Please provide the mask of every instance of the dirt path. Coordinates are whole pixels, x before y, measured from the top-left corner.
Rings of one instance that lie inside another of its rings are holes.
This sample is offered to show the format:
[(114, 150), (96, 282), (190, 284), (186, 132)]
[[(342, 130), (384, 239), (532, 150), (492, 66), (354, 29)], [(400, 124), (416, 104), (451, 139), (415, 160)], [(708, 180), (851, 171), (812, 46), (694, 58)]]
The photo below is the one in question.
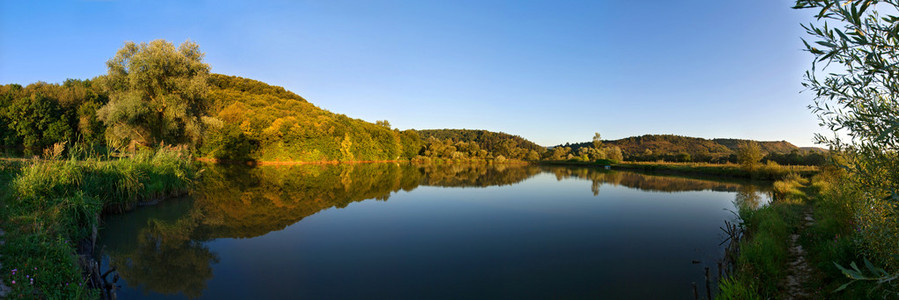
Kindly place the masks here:
[(814, 225), (814, 221), (811, 211), (806, 210), (803, 215), (802, 223), (799, 228), (798, 232), (791, 234), (790, 237), (789, 260), (786, 280), (781, 283), (786, 292), (785, 299), (814, 299), (813, 295), (806, 288), (807, 284), (811, 279), (814, 271), (808, 264), (805, 251), (799, 242), (800, 234), (803, 230)]

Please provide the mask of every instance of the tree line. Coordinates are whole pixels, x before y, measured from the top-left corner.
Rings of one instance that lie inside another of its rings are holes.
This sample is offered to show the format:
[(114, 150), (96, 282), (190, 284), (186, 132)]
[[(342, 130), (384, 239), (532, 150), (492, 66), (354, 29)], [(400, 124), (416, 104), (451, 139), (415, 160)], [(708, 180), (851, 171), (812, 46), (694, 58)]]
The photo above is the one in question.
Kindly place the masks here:
[(27, 155), (38, 155), (55, 144), (76, 144), (100, 152), (121, 153), (142, 148), (152, 148), (164, 145), (183, 145), (197, 155), (222, 160), (328, 161), (375, 161), (426, 158), (495, 160), (518, 159), (538, 159), (545, 149), (520, 137), (486, 131), (446, 130), (394, 130), (386, 120), (371, 123), (318, 108), (300, 96), (281, 87), (245, 78), (211, 73), (197, 44), (189, 41), (177, 46), (161, 39), (147, 43), (126, 43), (107, 63), (107, 73), (87, 80), (70, 79), (61, 84), (38, 82), (25, 86), (10, 84), (0, 86), (0, 145)]
[[(762, 153), (761, 162), (775, 162), (782, 165), (814, 165), (819, 166), (827, 163), (827, 152), (822, 149), (816, 149), (808, 150), (800, 148), (785, 141), (764, 142), (735, 139), (707, 139), (674, 135), (645, 135), (613, 140), (600, 141), (611, 149), (618, 148), (622, 153), (622, 159), (628, 161), (700, 162), (717, 163), (739, 163), (738, 149), (746, 143), (756, 143)], [(577, 143), (560, 145), (553, 148), (570, 148), (569, 152), (575, 157), (582, 157), (581, 153), (595, 147), (593, 142)]]
[[(561, 145), (547, 149), (519, 136), (483, 130), (450, 129), (428, 130), (394, 130), (385, 119), (373, 123), (320, 109), (300, 96), (281, 87), (246, 78), (211, 73), (197, 44), (188, 41), (177, 46), (161, 39), (147, 43), (127, 43), (107, 63), (107, 73), (87, 80), (70, 79), (60, 84), (40, 82), (27, 85), (9, 84), (0, 86), (0, 145), (35, 156), (56, 143), (80, 144), (84, 148), (115, 153), (164, 145), (183, 145), (199, 156), (222, 160), (311, 161), (459, 160), (468, 161), (604, 160), (736, 162), (735, 145), (739, 140), (711, 140), (665, 135), (649, 135), (605, 142), (597, 134), (592, 142)], [(818, 165), (824, 162), (823, 153), (803, 151), (786, 142), (762, 142), (761, 146), (766, 155), (763, 160), (786, 164)]]

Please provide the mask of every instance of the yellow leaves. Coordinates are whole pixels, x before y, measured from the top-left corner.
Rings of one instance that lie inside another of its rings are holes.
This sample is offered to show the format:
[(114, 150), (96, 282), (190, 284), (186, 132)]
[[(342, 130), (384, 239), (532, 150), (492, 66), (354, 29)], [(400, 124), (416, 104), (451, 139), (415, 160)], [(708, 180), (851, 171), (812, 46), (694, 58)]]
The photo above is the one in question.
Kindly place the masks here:
[(279, 118), (273, 121), (270, 126), (262, 131), (263, 135), (271, 137), (283, 137), (285, 131), (290, 129), (297, 123), (296, 118), (292, 117), (287, 117), (285, 118)]
[(219, 119), (227, 123), (241, 123), (245, 118), (247, 116), (253, 113), (253, 111), (247, 108), (244, 104), (239, 102), (235, 102), (228, 106), (223, 109), (218, 115)]

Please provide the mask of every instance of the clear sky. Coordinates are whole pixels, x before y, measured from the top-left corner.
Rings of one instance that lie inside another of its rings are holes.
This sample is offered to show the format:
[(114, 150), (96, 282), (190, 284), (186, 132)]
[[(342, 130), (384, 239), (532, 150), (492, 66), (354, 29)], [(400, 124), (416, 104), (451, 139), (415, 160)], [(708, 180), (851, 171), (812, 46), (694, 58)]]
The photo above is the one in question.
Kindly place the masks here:
[(672, 134), (710, 138), (725, 137), (788, 141), (800, 146), (812, 146), (814, 132), (822, 132), (814, 115), (805, 107), (813, 100), (810, 92), (802, 93), (801, 76), (811, 63), (811, 55), (802, 51), (800, 23), (812, 21), (812, 11), (793, 11), (789, 0), (739, 1), (735, 0), (581, 1), (34, 1), (0, 0), (0, 83), (60, 82), (68, 78), (89, 78), (106, 73), (105, 64), (126, 41), (168, 40), (177, 44), (189, 39), (199, 44), (214, 72), (256, 79), (292, 90), (324, 109), (373, 122), (384, 118), (399, 129), (463, 128), (501, 131), (522, 136), (545, 146), (590, 140), (596, 131), (608, 140), (643, 134)]

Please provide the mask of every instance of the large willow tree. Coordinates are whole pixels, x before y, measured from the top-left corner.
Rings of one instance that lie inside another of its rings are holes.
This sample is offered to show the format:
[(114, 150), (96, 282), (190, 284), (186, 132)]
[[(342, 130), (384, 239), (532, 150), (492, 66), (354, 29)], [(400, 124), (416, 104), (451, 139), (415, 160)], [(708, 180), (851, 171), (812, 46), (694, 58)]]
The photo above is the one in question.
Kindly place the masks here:
[(210, 68), (203, 61), (203, 54), (196, 43), (186, 41), (176, 48), (173, 44), (164, 40), (156, 40), (149, 43), (126, 43), (107, 64), (108, 74), (99, 79), (109, 94), (109, 103), (98, 110), (98, 116), (107, 126), (107, 138), (112, 145), (137, 145), (153, 147), (162, 143), (169, 144), (197, 144), (202, 137), (203, 127), (201, 119), (208, 87), (207, 80)]

